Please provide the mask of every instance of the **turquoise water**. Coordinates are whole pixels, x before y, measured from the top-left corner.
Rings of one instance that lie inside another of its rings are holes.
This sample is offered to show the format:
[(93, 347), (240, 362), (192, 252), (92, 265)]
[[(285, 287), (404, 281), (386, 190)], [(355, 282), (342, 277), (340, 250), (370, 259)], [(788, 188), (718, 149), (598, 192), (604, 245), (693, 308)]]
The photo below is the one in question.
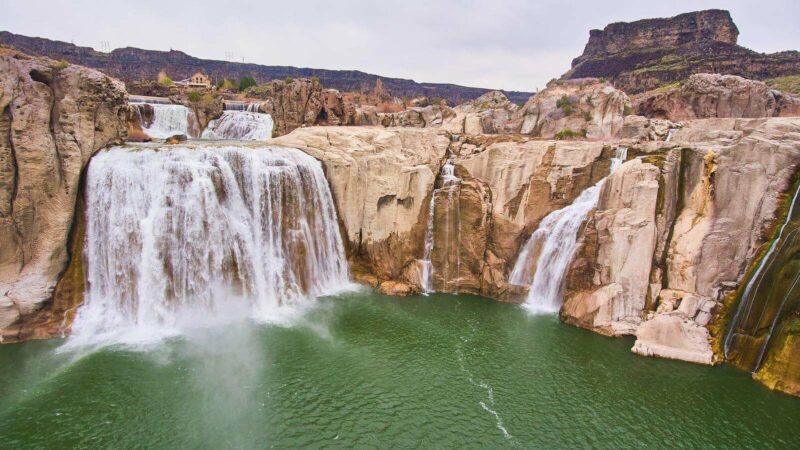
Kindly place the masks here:
[(800, 447), (800, 400), (769, 391), (750, 379), (748, 374), (728, 367), (709, 367), (638, 357), (630, 353), (631, 339), (612, 339), (560, 324), (553, 316), (530, 316), (519, 307), (468, 296), (440, 295), (394, 298), (365, 293), (319, 300), (319, 305), (287, 327), (241, 323), (201, 331), (142, 350), (114, 348), (81, 353), (55, 353), (61, 341), (39, 342), (0, 346), (0, 448), (114, 447), (119, 448), (285, 448), (289, 447), (366, 448), (457, 447), (461, 448), (578, 447), (628, 448), (633, 447)]

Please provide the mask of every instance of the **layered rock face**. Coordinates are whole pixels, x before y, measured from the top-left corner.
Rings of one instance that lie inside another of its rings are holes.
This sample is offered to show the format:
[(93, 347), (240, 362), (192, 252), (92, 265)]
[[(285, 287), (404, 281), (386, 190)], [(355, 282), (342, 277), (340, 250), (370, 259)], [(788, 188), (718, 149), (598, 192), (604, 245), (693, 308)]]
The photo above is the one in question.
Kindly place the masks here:
[(513, 132), (550, 139), (555, 138), (585, 137), (591, 139), (600, 139), (618, 137), (621, 131), (626, 110), (630, 108), (630, 101), (626, 95), (609, 84), (596, 79), (578, 79), (552, 83), (544, 90), (531, 97), (525, 105), (515, 112), (507, 128)]
[(800, 98), (771, 89), (763, 82), (745, 79), (734, 75), (702, 74), (695, 74), (679, 87), (651, 94), (646, 93), (633, 100), (635, 104), (634, 109), (640, 115), (677, 121), (707, 118), (744, 118), (794, 116), (800, 115)]
[(96, 71), (77, 66), (68, 66), (46, 59), (34, 58), (0, 49), (0, 174), (0, 311), (0, 338), (7, 341), (26, 337), (28, 332), (23, 325), (47, 303), (52, 300), (55, 287), (69, 260), (68, 240), (75, 216), (75, 207), (83, 168), (97, 149), (124, 138), (127, 130), (124, 85)]
[(712, 351), (708, 325), (729, 293), (744, 277), (747, 262), (753, 258), (764, 241), (764, 230), (774, 223), (782, 194), (789, 188), (800, 163), (800, 119), (693, 120), (675, 134), (672, 145), (656, 142), (645, 142), (638, 151), (645, 153), (640, 160), (629, 161), (606, 182), (594, 218), (585, 227), (583, 248), (573, 264), (573, 272), (569, 277), (562, 316), (566, 321), (607, 334), (634, 334), (638, 337), (633, 352), (709, 364), (718, 360)]
[(682, 80), (695, 73), (715, 73), (736, 75), (761, 80), (800, 73), (800, 53), (791, 51), (769, 54), (759, 53), (737, 45), (738, 30), (727, 11), (717, 10), (708, 10), (682, 14), (671, 18), (638, 20), (634, 22), (610, 24), (602, 30), (592, 30), (584, 53), (573, 61), (571, 70), (564, 74), (562, 79), (593, 77), (603, 77), (608, 79), (618, 88), (630, 94), (639, 93)]

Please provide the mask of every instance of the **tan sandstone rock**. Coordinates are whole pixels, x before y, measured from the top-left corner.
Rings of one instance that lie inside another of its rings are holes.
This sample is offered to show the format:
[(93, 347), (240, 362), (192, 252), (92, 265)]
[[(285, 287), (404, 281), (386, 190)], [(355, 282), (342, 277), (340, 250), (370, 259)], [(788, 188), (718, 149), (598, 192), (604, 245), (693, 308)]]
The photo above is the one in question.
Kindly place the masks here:
[(591, 78), (551, 82), (546, 89), (531, 97), (522, 108), (516, 111), (509, 127), (509, 131), (546, 138), (553, 138), (568, 130), (577, 135), (582, 135), (591, 139), (618, 137), (622, 129), (624, 116), (630, 105), (630, 101), (625, 93), (614, 88), (611, 84)]
[(63, 66), (53, 61), (4, 51), (0, 56), (0, 130), (6, 130), (0, 134), (0, 185), (0, 336), (14, 340), (19, 330), (19, 324), (36, 312), (50, 299), (59, 277), (68, 263), (67, 238), (72, 226), (82, 170), (94, 152), (110, 143), (123, 139), (127, 130), (124, 87), (121, 83), (96, 71), (77, 66)]
[(406, 266), (414, 263), (422, 256), (428, 205), (436, 177), (444, 160), (450, 141), (447, 133), (433, 129), (406, 128), (314, 127), (298, 129), (287, 135), (271, 140), (271, 144), (301, 149), (322, 162), (335, 199), (340, 221), (343, 225), (349, 256), (354, 270), (365, 270), (376, 276), (380, 282), (388, 280), (417, 282), (419, 280), (398, 280)]
[(746, 118), (792, 116), (800, 116), (800, 98), (774, 90), (761, 81), (747, 79), (733, 75), (707, 74), (695, 74), (678, 87), (639, 95), (634, 100), (634, 108), (638, 114), (649, 117), (679, 121), (707, 118)]
[(592, 287), (582, 294), (572, 293), (567, 296), (561, 316), (565, 321), (612, 335), (633, 334), (641, 321), (649, 285), (648, 281), (657, 238), (655, 217), (656, 201), (658, 196), (660, 171), (653, 165), (634, 159), (624, 164), (607, 179), (603, 185), (592, 225), (597, 235), (597, 247), (594, 261)]

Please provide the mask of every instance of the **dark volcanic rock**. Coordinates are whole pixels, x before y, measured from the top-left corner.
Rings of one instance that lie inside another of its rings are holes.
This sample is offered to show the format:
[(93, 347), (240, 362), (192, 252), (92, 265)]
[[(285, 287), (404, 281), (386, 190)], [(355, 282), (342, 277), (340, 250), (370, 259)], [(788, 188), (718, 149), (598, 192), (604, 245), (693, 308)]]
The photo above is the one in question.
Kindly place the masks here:
[(800, 52), (790, 51), (768, 54), (759, 53), (737, 45), (738, 29), (726, 10), (708, 10), (683, 14), (670, 18), (648, 19), (627, 23), (613, 23), (600, 30), (591, 30), (589, 40), (582, 55), (573, 61), (571, 70), (561, 78), (567, 79), (593, 77), (607, 78), (618, 88), (630, 94), (642, 92), (685, 79), (696, 73), (713, 73), (737, 75), (748, 78), (761, 80), (800, 73)]
[[(383, 77), (358, 71), (330, 70), (292, 67), (288, 66), (270, 66), (201, 59), (173, 50), (169, 52), (146, 50), (131, 47), (116, 49), (109, 53), (98, 52), (88, 47), (80, 47), (70, 43), (20, 35), (0, 30), (0, 44), (10, 45), (30, 54), (44, 56), (94, 68), (127, 82), (155, 79), (162, 69), (174, 79), (187, 78), (198, 71), (203, 71), (215, 81), (224, 78), (236, 80), (246, 76), (251, 76), (261, 83), (293, 77), (318, 78), (324, 86), (344, 91), (372, 90), (379, 78), (382, 82), (384, 91), (398, 97), (441, 97), (453, 105), (476, 98), (491, 90), (450, 84), (418, 83), (413, 80)], [(504, 91), (511, 101), (522, 104), (531, 96), (531, 92)], [(146, 91), (140, 93), (153, 94)]]

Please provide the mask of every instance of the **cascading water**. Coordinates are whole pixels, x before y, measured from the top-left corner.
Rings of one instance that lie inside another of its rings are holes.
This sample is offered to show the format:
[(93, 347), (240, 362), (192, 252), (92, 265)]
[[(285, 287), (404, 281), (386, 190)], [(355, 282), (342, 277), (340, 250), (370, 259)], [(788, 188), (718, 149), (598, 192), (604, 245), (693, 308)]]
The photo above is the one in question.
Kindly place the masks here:
[(239, 110), (226, 110), (219, 119), (211, 120), (202, 134), (202, 139), (246, 140), (266, 140), (272, 137), (273, 123), (271, 116), (268, 114)]
[(165, 139), (178, 134), (188, 135), (189, 123), (189, 109), (182, 105), (151, 104), (154, 111), (153, 122), (147, 127), (142, 123), (142, 128), (148, 136), (158, 139)]
[[(434, 221), (436, 197), (442, 193), (447, 193), (447, 205), (452, 205), (453, 195), (457, 193), (460, 187), (461, 180), (454, 173), (454, 165), (449, 161), (443, 165), (440, 173), (441, 187), (433, 191), (429, 208), (424, 252), (420, 277), (420, 285), (424, 293), (430, 293), (434, 291), (432, 284), (432, 278), (434, 271), (432, 260), (432, 255), (434, 247)], [(446, 224), (444, 249), (450, 248), (450, 215), (446, 214)], [(456, 272), (457, 276), (460, 271), (460, 255), (457, 254)], [(446, 277), (442, 286), (446, 288), (447, 282)], [(460, 230), (460, 224), (456, 224), (456, 229)], [(459, 214), (456, 214), (456, 220), (459, 220)], [(449, 272), (445, 271), (445, 278)], [(458, 235), (456, 239), (458, 242)]]
[(233, 309), (245, 309), (244, 315), (259, 320), (279, 320), (283, 304), (308, 304), (304, 300), (350, 287), (347, 264), (332, 197), (320, 162), (296, 149), (272, 148), (208, 147), (162, 149), (117, 147), (97, 155), (90, 164), (87, 183), (87, 226), (86, 247), (88, 288), (85, 302), (78, 312), (70, 339), (80, 345), (96, 342), (137, 342), (179, 333), (187, 320), (224, 314)]
[(665, 142), (670, 142), (675, 132), (679, 131), (678, 130), (677, 128), (670, 128), (665, 139)]
[(797, 270), (796, 257), (800, 243), (800, 217), (798, 213), (798, 200), (800, 200), (800, 185), (795, 190), (785, 218), (775, 237), (745, 286), (725, 337), (723, 348), (724, 356), (738, 366), (756, 373), (763, 364), (773, 336), (780, 322), (796, 308), (786, 308), (798, 300), (797, 288), (800, 284), (800, 274)]
[[(525, 244), (509, 277), (509, 283), (517, 285), (530, 285), (528, 296), (524, 306), (534, 313), (557, 313), (562, 303), (562, 291), (564, 279), (577, 247), (578, 230), (591, 210), (596, 207), (605, 178), (581, 193), (571, 205), (552, 212), (542, 219), (538, 228)], [(611, 164), (610, 173), (614, 172), (627, 158), (627, 147), (618, 147)], [(532, 263), (537, 252), (534, 268)]]

